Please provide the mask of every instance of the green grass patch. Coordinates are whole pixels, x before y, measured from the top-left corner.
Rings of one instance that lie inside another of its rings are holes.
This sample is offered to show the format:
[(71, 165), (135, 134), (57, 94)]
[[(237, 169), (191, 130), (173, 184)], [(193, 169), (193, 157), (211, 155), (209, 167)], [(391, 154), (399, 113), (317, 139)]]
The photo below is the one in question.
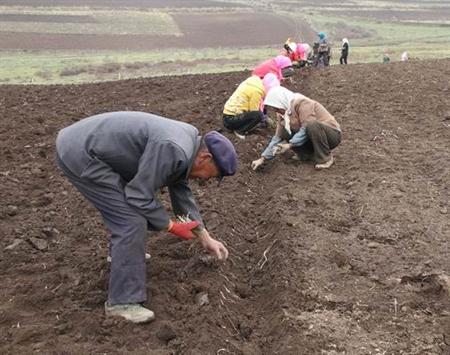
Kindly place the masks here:
[(97, 81), (114, 80), (126, 78), (210, 72), (220, 72), (242, 70), (253, 67), (261, 61), (276, 55), (276, 49), (265, 47), (257, 48), (216, 48), (194, 49), (168, 49), (144, 52), (138, 51), (8, 51), (0, 52), (2, 59), (2, 66), (0, 66), (0, 83), (20, 84), (27, 83), (51, 84), (58, 83), (64, 84)]
[(335, 40), (340, 39), (345, 35), (345, 31), (351, 31), (357, 37), (358, 33), (362, 31), (369, 33), (361, 38), (356, 38), (352, 40), (352, 44), (359, 46), (366, 46), (383, 45), (388, 46), (406, 43), (434, 43), (438, 42), (449, 43), (450, 35), (450, 27), (432, 24), (408, 23), (402, 23), (383, 21), (370, 20), (353, 17), (323, 15), (315, 12), (309, 12), (303, 16), (311, 25), (314, 29), (321, 29), (327, 32), (331, 39)]
[(44, 15), (57, 18), (58, 16), (87, 17), (92, 18), (92, 22), (84, 23), (70, 22), (57, 22), (50, 19), (48, 22), (18, 21), (0, 21), (0, 31), (7, 32), (25, 32), (55, 34), (67, 34), (120, 35), (124, 34), (137, 35), (182, 35), (176, 23), (170, 14), (162, 12), (146, 11), (138, 11), (122, 10), (118, 11), (108, 10), (93, 10), (81, 8), (72, 8), (71, 10), (53, 9), (51, 8), (46, 11), (39, 9), (27, 8), (22, 11), (11, 11), (11, 9), (0, 8), (0, 14), (35, 15)]
[[(404, 51), (408, 51), (409, 55), (412, 60), (420, 60), (433, 59), (450, 58), (450, 46), (443, 46), (438, 48), (433, 44), (423, 44), (419, 45), (414, 43), (409, 43), (392, 47), (380, 46), (370, 46), (358, 47), (350, 46), (349, 63), (359, 63), (382, 62), (384, 53), (388, 53), (392, 61), (400, 61), (401, 55)], [(332, 64), (338, 64), (340, 55), (340, 48), (333, 48), (333, 55)]]

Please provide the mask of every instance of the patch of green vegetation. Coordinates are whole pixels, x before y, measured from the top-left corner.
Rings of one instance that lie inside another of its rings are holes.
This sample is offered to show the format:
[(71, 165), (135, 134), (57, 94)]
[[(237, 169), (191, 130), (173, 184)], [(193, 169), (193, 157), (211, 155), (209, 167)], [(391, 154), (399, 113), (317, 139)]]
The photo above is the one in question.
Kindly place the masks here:
[(57, 18), (58, 16), (87, 17), (92, 18), (92, 22), (85, 23), (69, 22), (52, 22), (50, 19), (48, 22), (16, 21), (0, 21), (0, 31), (7, 32), (27, 32), (40, 33), (63, 34), (95, 34), (100, 35), (104, 34), (115, 35), (127, 34), (136, 35), (181, 35), (180, 30), (170, 14), (162, 12), (120, 10), (120, 14), (112, 10), (87, 10), (83, 8), (72, 8), (71, 10), (49, 9), (46, 12), (40, 9), (27, 8), (22, 11), (14, 12), (9, 9), (0, 8), (0, 14), (37, 15), (44, 15)]
[(2, 66), (0, 66), (0, 83), (19, 84), (27, 83), (52, 84), (58, 83), (63, 84), (96, 81), (114, 80), (128, 78), (194, 73), (235, 71), (253, 67), (266, 58), (272, 57), (275, 53), (273, 48), (260, 47), (258, 48), (216, 48), (194, 49), (168, 49), (144, 52), (138, 51), (9, 51), (1, 52), (2, 60)]
[(399, 45), (410, 43), (433, 43), (440, 41), (448, 43), (450, 38), (450, 27), (431, 24), (425, 24), (415, 23), (411, 24), (383, 21), (369, 20), (356, 17), (352, 17), (325, 15), (318, 12), (310, 12), (303, 15), (313, 28), (326, 30), (330, 37), (335, 40), (343, 37), (337, 35), (353, 28), (356, 36), (360, 30), (367, 31), (371, 34), (362, 38), (356, 38), (351, 42), (357, 46), (367, 46), (382, 45), (389, 46), (394, 44)]
[[(433, 59), (450, 58), (450, 46), (437, 48), (434, 44), (425, 44), (421, 45), (413, 44), (409, 45), (404, 45), (389, 47), (378, 46), (350, 47), (349, 63), (359, 63), (382, 62), (384, 53), (388, 53), (388, 54), (392, 61), (400, 61), (401, 55), (405, 50), (409, 52), (411, 60), (420, 60)], [(340, 48), (334, 48), (333, 53), (332, 64), (339, 64)]]

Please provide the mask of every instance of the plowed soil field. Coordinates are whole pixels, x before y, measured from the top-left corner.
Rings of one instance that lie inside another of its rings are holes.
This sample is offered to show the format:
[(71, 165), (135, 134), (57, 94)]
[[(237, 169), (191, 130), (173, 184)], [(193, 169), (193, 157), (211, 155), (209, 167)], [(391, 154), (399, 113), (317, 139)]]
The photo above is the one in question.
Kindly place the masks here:
[[(108, 270), (106, 258), (108, 237), (98, 214), (59, 173), (54, 162), (54, 140), (59, 129), (89, 115), (113, 110), (134, 110), (147, 111), (189, 122), (203, 131), (221, 128), (221, 107), (238, 83), (247, 77), (249, 72), (136, 80), (76, 86), (0, 86), (0, 276), (0, 353), (5, 354), (216, 354), (449, 354), (450, 335), (450, 264), (449, 260), (450, 214), (450, 60), (382, 65), (352, 65), (298, 73), (287, 86), (323, 103), (339, 120), (344, 130), (342, 145), (335, 151), (336, 164), (328, 171), (317, 172), (311, 164), (291, 161), (287, 156), (273, 162), (256, 174), (248, 166), (258, 156), (273, 132), (265, 129), (241, 142), (232, 137), (241, 158), (240, 170), (236, 177), (226, 179), (220, 184), (192, 185), (209, 230), (229, 247), (232, 256), (223, 264), (206, 259), (199, 246), (162, 233), (148, 235), (148, 251), (153, 255), (148, 265), (148, 305), (157, 315), (155, 322), (140, 326), (103, 316)], [(198, 299), (206, 293), (210, 302), (200, 306)]]
[[(112, 34), (70, 34), (27, 32), (0, 32), (0, 49), (52, 50), (145, 50), (168, 48), (243, 47), (274, 45), (278, 46), (286, 40), (286, 33), (295, 33), (296, 27), (295, 22), (277, 15), (268, 13), (226, 13), (198, 14), (174, 14), (173, 17), (184, 36), (131, 34), (116, 35)], [(67, 21), (67, 16), (53, 16), (49, 19), (44, 17), (32, 18), (26, 15), (19, 15), (15, 18), (5, 17), (6, 21), (45, 21), (55, 23)], [(314, 32), (306, 23), (297, 26), (307, 40), (313, 40)], [(82, 23), (90, 18), (77, 17), (77, 23)]]

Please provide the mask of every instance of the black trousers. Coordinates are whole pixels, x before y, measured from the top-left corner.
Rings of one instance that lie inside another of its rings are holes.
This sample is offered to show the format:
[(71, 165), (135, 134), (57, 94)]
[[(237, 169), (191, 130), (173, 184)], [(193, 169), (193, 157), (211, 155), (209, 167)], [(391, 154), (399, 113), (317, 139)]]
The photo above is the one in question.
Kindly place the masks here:
[(316, 62), (316, 66), (318, 66), (321, 58), (323, 58), (323, 65), (325, 66), (329, 66), (329, 56), (328, 52), (319, 52), (317, 56)]
[[(305, 130), (306, 128), (306, 133), (309, 139), (302, 145), (293, 147), (292, 149), (302, 161), (314, 161), (319, 164), (327, 162), (331, 157), (331, 151), (339, 145), (341, 141), (341, 132), (328, 126), (316, 121), (306, 123)], [(284, 129), (280, 138), (287, 141), (293, 137)]]
[(294, 152), (304, 159), (314, 160), (317, 163), (324, 163), (331, 159), (331, 150), (337, 147), (341, 141), (341, 132), (328, 126), (316, 121), (306, 124), (306, 133), (309, 139), (306, 143), (298, 147), (293, 147)]
[(235, 131), (240, 134), (245, 135), (249, 134), (253, 130), (254, 130), (258, 123), (262, 122), (264, 118), (263, 112), (259, 111), (248, 111), (234, 116), (230, 115), (223, 115), (223, 121), (224, 127), (230, 130)]
[(343, 64), (347, 65), (347, 57), (349, 56), (345, 55), (341, 55), (340, 60), (340, 64)]

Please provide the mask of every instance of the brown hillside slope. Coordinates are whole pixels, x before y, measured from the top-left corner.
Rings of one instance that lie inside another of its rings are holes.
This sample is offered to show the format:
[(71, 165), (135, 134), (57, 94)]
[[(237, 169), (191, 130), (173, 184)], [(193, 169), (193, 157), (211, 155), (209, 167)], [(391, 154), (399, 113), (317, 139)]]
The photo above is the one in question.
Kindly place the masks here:
[[(200, 258), (200, 248), (162, 233), (149, 236), (148, 251), (153, 255), (148, 267), (149, 307), (158, 314), (155, 323), (139, 326), (104, 317), (103, 310), (108, 273), (106, 232), (96, 211), (61, 177), (53, 162), (55, 136), (59, 129), (85, 116), (113, 110), (138, 110), (152, 112), (190, 122), (204, 131), (221, 127), (220, 115), (223, 103), (248, 72), (150, 79), (75, 86), (0, 86), (0, 183), (3, 190), (0, 205), (0, 353), (9, 354), (36, 352), (48, 354), (106, 353), (111, 354), (443, 354), (449, 353), (449, 287), (443, 275), (449, 275), (450, 197), (450, 60), (380, 65), (351, 65), (297, 74), (288, 86), (323, 103), (338, 118), (344, 130), (343, 143), (335, 152), (336, 165), (328, 171), (316, 172), (311, 164), (292, 162), (285, 156), (256, 173), (249, 169), (250, 161), (258, 156), (272, 133), (264, 130), (244, 141), (234, 140), (241, 159), (240, 172), (220, 185), (193, 186), (210, 231), (228, 245), (232, 257), (224, 264), (213, 264)], [(208, 292), (210, 303), (201, 307), (195, 303), (199, 292)]]

